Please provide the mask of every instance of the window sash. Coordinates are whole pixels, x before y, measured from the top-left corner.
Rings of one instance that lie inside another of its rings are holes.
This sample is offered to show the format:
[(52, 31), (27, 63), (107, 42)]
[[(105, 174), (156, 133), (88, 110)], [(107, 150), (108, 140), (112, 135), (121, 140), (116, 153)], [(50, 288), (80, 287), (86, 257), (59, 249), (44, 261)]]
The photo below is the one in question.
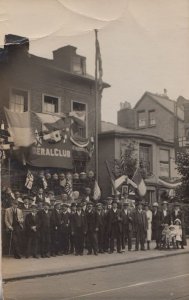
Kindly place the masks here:
[(12, 89), (11, 92), (9, 104), (9, 107), (11, 111), (17, 112), (21, 113), (27, 111), (28, 109), (28, 93), (29, 92), (16, 89)]

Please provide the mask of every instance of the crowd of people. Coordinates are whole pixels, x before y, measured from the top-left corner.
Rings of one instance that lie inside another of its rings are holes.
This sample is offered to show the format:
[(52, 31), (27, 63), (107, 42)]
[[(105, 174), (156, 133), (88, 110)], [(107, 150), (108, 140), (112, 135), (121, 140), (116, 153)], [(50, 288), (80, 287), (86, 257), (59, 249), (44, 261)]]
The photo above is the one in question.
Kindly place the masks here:
[[(24, 256), (27, 258), (31, 256), (35, 258), (62, 255), (75, 254), (76, 256), (85, 254), (85, 249), (88, 251), (86, 255), (96, 255), (106, 253), (112, 254), (113, 252), (122, 253), (126, 250), (126, 245), (129, 251), (131, 251), (134, 243), (135, 251), (143, 250), (141, 251), (150, 250), (152, 240), (156, 240), (156, 249), (183, 248), (186, 243), (184, 228), (184, 215), (179, 203), (175, 201), (173, 209), (169, 209), (167, 201), (163, 201), (161, 206), (155, 201), (151, 207), (141, 199), (137, 199), (135, 205), (123, 196), (108, 197), (107, 199), (96, 199), (94, 196), (94, 187), (95, 183), (94, 174), (91, 170), (88, 174), (84, 173), (71, 178), (70, 173), (65, 176), (62, 172), (59, 176), (57, 174), (59, 185), (53, 186), (54, 177), (49, 174), (53, 180), (49, 181), (49, 186), (44, 187), (44, 174), (40, 173), (29, 195), (22, 196), (18, 191), (12, 193), (11, 189), (7, 188), (2, 196), (2, 205), (5, 209), (4, 221), (9, 239), (9, 255), (12, 250), (14, 257), (18, 259)], [(62, 177), (64, 181), (61, 186)]]

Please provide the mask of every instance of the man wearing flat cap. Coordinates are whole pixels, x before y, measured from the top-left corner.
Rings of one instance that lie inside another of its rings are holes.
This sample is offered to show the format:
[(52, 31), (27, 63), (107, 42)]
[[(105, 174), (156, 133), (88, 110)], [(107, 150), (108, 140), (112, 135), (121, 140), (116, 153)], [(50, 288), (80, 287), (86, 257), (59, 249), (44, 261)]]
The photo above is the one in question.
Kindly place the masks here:
[(93, 207), (93, 203), (91, 202), (89, 202), (87, 206), (86, 216), (87, 224), (87, 239), (88, 253), (86, 254), (91, 255), (93, 250), (94, 254), (94, 255), (98, 255), (98, 251), (97, 253), (98, 247), (97, 235), (98, 229), (97, 218), (97, 214)]
[(28, 258), (31, 254), (34, 258), (38, 258), (37, 254), (38, 254), (39, 235), (39, 215), (37, 215), (37, 208), (36, 204), (32, 204), (31, 207), (31, 211), (30, 213), (26, 215), (25, 222), (26, 241), (26, 258)]
[(127, 200), (123, 202), (123, 208), (121, 213), (122, 215), (122, 249), (125, 249), (126, 240), (128, 244), (128, 251), (131, 251), (132, 247), (132, 236), (133, 220), (131, 210), (129, 208), (129, 204), (128, 200)]
[(81, 255), (83, 255), (84, 247), (84, 238), (86, 234), (87, 230), (87, 223), (85, 214), (82, 210), (82, 205), (79, 203), (78, 202), (76, 212), (72, 215), (71, 220), (71, 234), (74, 240), (75, 250), (75, 254), (76, 256)]
[(122, 217), (121, 212), (118, 208), (118, 205), (116, 201), (115, 200), (112, 204), (112, 207), (109, 212), (108, 218), (110, 237), (110, 254), (113, 253), (114, 249), (114, 240), (116, 240), (117, 253), (121, 253), (121, 241), (122, 223)]

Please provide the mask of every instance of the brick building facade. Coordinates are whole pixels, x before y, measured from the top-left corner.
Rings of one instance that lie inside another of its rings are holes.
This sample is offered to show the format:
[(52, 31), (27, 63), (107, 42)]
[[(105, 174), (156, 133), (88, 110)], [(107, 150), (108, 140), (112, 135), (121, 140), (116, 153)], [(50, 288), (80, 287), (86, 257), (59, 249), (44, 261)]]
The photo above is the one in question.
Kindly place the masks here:
[[(7, 35), (4, 49), (1, 49), (0, 54), (0, 119), (6, 123), (3, 106), (13, 111), (22, 113), (28, 111), (36, 113), (62, 115), (66, 116), (64, 122), (67, 129), (72, 132), (77, 129), (77, 138), (83, 141), (89, 141), (89, 147), (79, 147), (75, 144), (69, 141), (70, 145), (72, 164), (71, 171), (85, 171), (89, 169), (95, 170), (95, 152), (89, 154), (94, 140), (95, 130), (95, 118), (96, 114), (95, 105), (95, 78), (86, 72), (86, 58), (77, 54), (75, 47), (69, 45), (53, 51), (53, 59), (48, 59), (29, 54), (29, 39), (12, 35)], [(21, 170), (25, 173), (27, 166), (23, 166), (21, 162), (14, 158), (14, 149), (12, 154), (8, 153), (9, 161), (9, 170), (12, 174), (12, 181), (16, 180), (14, 175), (17, 170)], [(84, 125), (73, 125), (74, 119), (67, 118), (70, 112), (79, 112), (85, 115)], [(33, 129), (40, 131), (42, 125), (33, 118), (32, 123)], [(98, 115), (99, 117), (99, 129), (101, 122), (101, 100), (100, 98)], [(52, 167), (53, 164), (48, 165), (51, 158), (47, 158), (46, 163), (46, 167)], [(64, 164), (60, 163), (58, 167), (64, 170)], [(109, 87), (109, 84), (103, 83), (103, 88)], [(36, 167), (34, 162), (33, 162), (33, 168), (41, 166), (39, 162)]]

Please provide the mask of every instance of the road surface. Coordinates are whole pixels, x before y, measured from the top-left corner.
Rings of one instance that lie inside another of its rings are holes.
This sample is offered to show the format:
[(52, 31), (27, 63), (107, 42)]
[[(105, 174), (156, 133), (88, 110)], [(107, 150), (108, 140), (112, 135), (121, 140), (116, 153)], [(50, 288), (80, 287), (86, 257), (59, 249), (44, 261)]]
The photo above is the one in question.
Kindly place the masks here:
[(64, 300), (78, 299), (94, 300), (98, 299), (105, 300), (123, 300), (180, 300), (189, 300), (189, 254), (175, 256), (164, 258), (134, 263), (124, 265), (69, 274), (17, 281), (4, 284), (4, 294), (5, 300)]

